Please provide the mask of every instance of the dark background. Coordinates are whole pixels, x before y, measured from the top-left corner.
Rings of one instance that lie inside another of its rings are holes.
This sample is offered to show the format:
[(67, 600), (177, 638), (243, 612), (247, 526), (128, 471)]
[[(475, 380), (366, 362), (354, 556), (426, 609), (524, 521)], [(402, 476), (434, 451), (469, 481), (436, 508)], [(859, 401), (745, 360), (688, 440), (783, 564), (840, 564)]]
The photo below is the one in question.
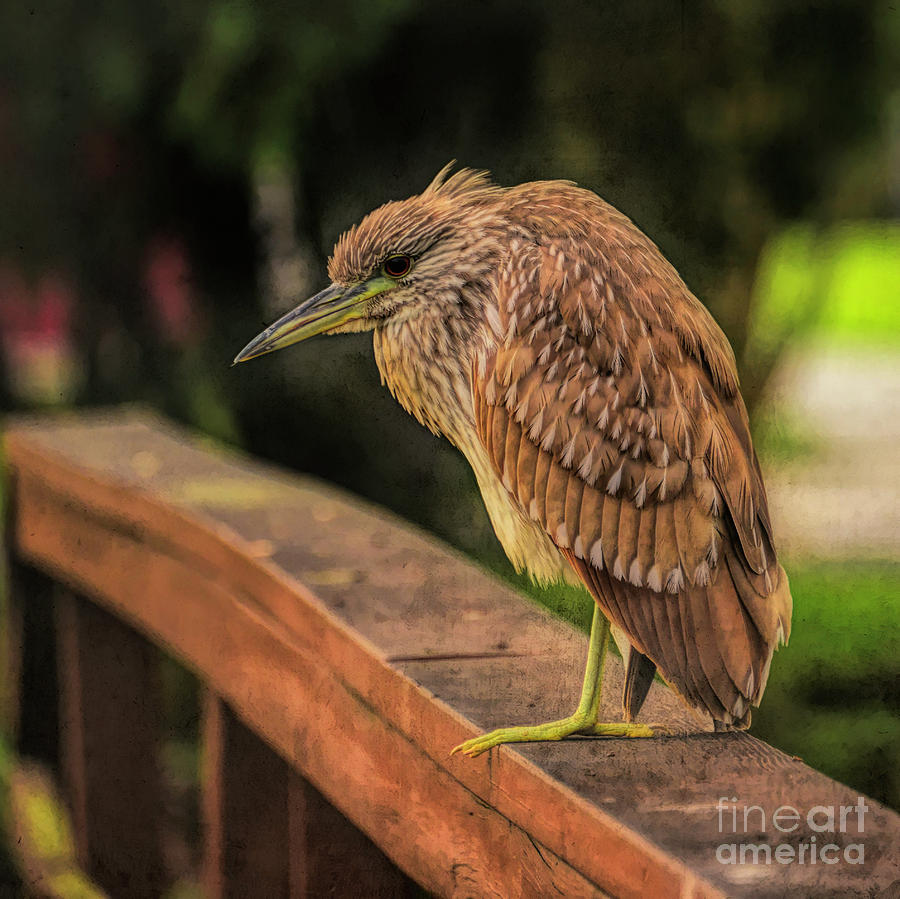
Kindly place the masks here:
[[(899, 209), (900, 14), (895, 3), (881, 0), (583, 3), (330, 0), (326, 2), (139, 0), (26, 2), (0, 10), (0, 404), (7, 410), (139, 401), (252, 453), (319, 475), (398, 511), (515, 580), (492, 534), (469, 468), (456, 452), (418, 427), (379, 386), (368, 335), (325, 339), (232, 370), (235, 352), (281, 311), (326, 283), (325, 260), (338, 234), (374, 206), (419, 191), (448, 160), (490, 170), (501, 185), (539, 178), (568, 178), (591, 188), (632, 217), (658, 244), (717, 317), (735, 348), (765, 467), (786, 451), (804, 464), (805, 438), (785, 428), (765, 430), (767, 383), (785, 352), (805, 339), (821, 308), (815, 293), (775, 328), (755, 286), (767, 246), (795, 225), (824, 236), (848, 221), (892, 225)], [(769, 694), (755, 726), (760, 735), (885, 802), (900, 802), (895, 750), (897, 737), (896, 563), (878, 551), (855, 559), (820, 559), (787, 552), (797, 608), (795, 644), (776, 658)], [(584, 626), (586, 605), (545, 592), (541, 597)]]

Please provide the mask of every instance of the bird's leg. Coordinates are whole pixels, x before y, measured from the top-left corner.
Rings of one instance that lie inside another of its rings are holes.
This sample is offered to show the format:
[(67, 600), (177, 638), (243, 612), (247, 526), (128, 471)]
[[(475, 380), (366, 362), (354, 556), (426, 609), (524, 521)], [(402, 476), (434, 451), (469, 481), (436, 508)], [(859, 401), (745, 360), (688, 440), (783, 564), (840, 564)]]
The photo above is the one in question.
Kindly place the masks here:
[(621, 722), (613, 723), (598, 723), (597, 719), (600, 702), (603, 670), (610, 632), (609, 623), (595, 602), (593, 615), (585, 674), (580, 701), (574, 714), (566, 718), (538, 725), (502, 728), (464, 742), (453, 749), (451, 753), (461, 752), (473, 758), (499, 744), (517, 742), (558, 741), (574, 734), (600, 736), (640, 737), (652, 736), (652, 730), (645, 725)]

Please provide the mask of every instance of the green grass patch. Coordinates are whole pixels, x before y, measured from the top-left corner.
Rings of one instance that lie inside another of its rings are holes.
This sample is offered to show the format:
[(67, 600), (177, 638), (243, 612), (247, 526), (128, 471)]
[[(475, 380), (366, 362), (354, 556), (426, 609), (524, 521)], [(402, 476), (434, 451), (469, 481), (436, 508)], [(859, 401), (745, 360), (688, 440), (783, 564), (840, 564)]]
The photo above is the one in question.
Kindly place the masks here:
[(753, 734), (802, 759), (814, 768), (893, 807), (900, 808), (900, 771), (896, 764), (896, 748), (900, 743), (900, 641), (897, 624), (897, 597), (900, 593), (900, 565), (889, 562), (800, 561), (787, 565), (794, 599), (794, 616), (790, 645), (776, 653), (767, 690), (761, 708), (754, 712)]
[(539, 603), (560, 617), (582, 630), (585, 634), (589, 634), (593, 613), (593, 605), (590, 597), (582, 587), (565, 584), (554, 584), (547, 586), (534, 585), (524, 574), (512, 578), (515, 587), (527, 593)]

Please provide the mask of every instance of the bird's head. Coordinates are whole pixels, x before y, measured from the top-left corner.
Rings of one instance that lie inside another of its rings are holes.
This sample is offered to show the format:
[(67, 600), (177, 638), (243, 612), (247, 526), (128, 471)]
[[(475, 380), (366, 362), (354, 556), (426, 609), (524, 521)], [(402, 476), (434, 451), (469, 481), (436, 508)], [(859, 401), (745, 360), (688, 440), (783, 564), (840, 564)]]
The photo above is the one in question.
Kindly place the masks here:
[(503, 190), (491, 184), (486, 173), (464, 169), (450, 175), (451, 162), (421, 194), (377, 208), (339, 238), (327, 267), (333, 283), (286, 314), (251, 341), (235, 358), (236, 363), (280, 349), (319, 334), (371, 330), (395, 319), (414, 316), (426, 309), (452, 312), (476, 294), (494, 269), (498, 246), (496, 200)]

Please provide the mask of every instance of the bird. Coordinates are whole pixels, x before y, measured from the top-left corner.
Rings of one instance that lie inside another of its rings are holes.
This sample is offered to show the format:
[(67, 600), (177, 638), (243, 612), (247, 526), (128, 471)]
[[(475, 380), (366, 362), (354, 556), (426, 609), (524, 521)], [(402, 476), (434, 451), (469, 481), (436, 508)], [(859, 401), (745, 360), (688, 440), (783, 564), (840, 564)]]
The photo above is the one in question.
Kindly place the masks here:
[[(790, 635), (792, 600), (787, 574), (777, 560), (767, 497), (740, 389), (734, 352), (723, 332), (654, 243), (628, 218), (593, 192), (570, 181), (550, 180), (498, 187), (488, 173), (448, 164), (420, 194), (380, 205), (340, 236), (328, 261), (329, 286), (287, 313), (247, 344), (234, 361), (240, 363), (320, 334), (370, 331), (381, 380), (398, 402), (425, 427), (449, 440), (469, 461), (497, 537), (514, 567), (542, 584), (571, 579), (584, 585), (594, 601), (584, 683), (575, 712), (552, 722), (495, 729), (452, 748), (470, 757), (507, 743), (565, 739), (570, 736), (653, 737), (655, 728), (636, 721), (656, 672), (686, 703), (711, 717), (716, 731), (745, 729), (762, 697), (774, 652)], [(622, 721), (598, 721), (601, 684), (611, 633), (626, 662)]]

